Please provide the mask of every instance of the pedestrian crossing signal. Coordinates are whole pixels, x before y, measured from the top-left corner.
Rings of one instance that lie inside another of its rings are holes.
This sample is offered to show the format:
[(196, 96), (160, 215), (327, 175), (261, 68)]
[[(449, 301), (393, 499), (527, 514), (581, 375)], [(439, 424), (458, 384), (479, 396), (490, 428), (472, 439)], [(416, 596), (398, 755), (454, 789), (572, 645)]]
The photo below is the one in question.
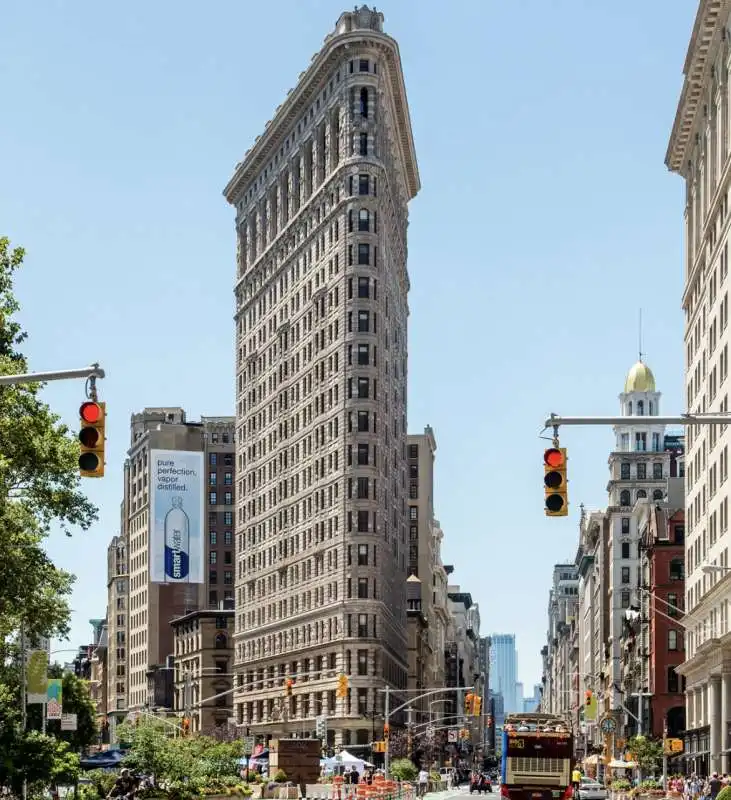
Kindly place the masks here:
[(553, 447), (545, 450), (544, 455), (544, 479), (545, 501), (545, 515), (551, 517), (568, 516), (567, 476), (566, 472), (567, 466), (566, 448)]

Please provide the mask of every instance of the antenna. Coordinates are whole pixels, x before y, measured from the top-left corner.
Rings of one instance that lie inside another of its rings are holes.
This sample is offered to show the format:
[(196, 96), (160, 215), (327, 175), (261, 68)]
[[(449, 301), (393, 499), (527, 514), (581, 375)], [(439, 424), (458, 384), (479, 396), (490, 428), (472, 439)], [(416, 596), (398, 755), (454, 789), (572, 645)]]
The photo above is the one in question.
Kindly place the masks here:
[(639, 312), (638, 337), (639, 351), (639, 361), (642, 362), (643, 355), (642, 346), (642, 310), (640, 307)]

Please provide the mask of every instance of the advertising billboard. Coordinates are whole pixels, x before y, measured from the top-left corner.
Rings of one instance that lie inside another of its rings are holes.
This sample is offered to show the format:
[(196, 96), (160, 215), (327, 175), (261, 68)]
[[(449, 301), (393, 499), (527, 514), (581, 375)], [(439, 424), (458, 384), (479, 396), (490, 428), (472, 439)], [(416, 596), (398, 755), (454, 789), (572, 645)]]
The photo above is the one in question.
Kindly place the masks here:
[(204, 453), (199, 451), (152, 450), (150, 469), (151, 502), (150, 515), (150, 580), (155, 583), (204, 583), (204, 562), (205, 552), (204, 529), (205, 512), (204, 499)]

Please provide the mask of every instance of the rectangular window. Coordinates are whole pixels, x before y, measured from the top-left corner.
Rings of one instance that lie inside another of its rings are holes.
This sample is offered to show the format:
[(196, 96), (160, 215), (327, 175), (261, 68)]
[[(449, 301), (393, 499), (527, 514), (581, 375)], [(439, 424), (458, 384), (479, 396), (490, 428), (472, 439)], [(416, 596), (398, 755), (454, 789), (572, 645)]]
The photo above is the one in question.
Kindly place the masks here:
[(358, 265), (370, 265), (370, 245), (367, 243), (358, 243)]
[(418, 459), (418, 445), (414, 444), (410, 444), (408, 447), (408, 459)]
[(653, 463), (653, 479), (663, 479), (663, 463)]
[(369, 72), (369, 60), (365, 59), (360, 59), (359, 62), (359, 71), (362, 72)]
[(359, 443), (357, 447), (357, 464), (360, 466), (368, 466), (369, 450), (369, 445), (366, 443)]
[(209, 456), (209, 462), (210, 466), (216, 466), (217, 464), (217, 453), (210, 453)]
[(621, 580), (622, 584), (630, 584), (630, 567), (621, 567)]
[(368, 499), (369, 493), (369, 479), (365, 477), (357, 477), (357, 499)]
[(358, 599), (368, 599), (368, 579), (364, 577), (359, 577), (357, 585), (357, 593)]
[(622, 480), (630, 480), (630, 464), (625, 462), (626, 463), (621, 463), (620, 468), (620, 476)]
[(232, 505), (233, 501), (233, 499), (232, 492), (228, 491), (227, 490), (224, 494), (224, 504), (227, 505)]
[(357, 529), (359, 533), (368, 533), (369, 523), (369, 511), (365, 510), (358, 510), (357, 515)]
[(359, 399), (367, 399), (369, 396), (369, 379), (365, 377), (358, 377), (357, 382), (357, 394)]
[(621, 533), (624, 535), (628, 535), (630, 532), (630, 518), (621, 518)]
[(668, 693), (679, 693), (679, 677), (672, 665), (667, 668), (667, 689)]
[(368, 133), (360, 133), (359, 138), (359, 154), (362, 156), (368, 156)]
[(370, 324), (369, 326), (370, 319), (369, 310), (358, 310), (358, 333), (369, 333)]
[(677, 651), (679, 648), (679, 643), (678, 632), (675, 630), (668, 630), (668, 650), (673, 651)]
[(357, 551), (357, 562), (358, 566), (368, 566), (368, 545), (364, 544), (359, 544)]
[(368, 638), (368, 618), (367, 614), (359, 614), (357, 622), (358, 632), (358, 638)]
[(647, 434), (644, 432), (640, 433), (635, 433), (635, 451), (640, 452), (647, 452)]
[(417, 521), (418, 519), (418, 507), (416, 506), (409, 506), (409, 519), (412, 521)]
[(621, 542), (621, 559), (630, 559), (630, 542)]
[(227, 511), (228, 512), (224, 512), (224, 524), (227, 525), (232, 525), (233, 523), (233, 512)]
[(668, 616), (674, 617), (678, 616), (680, 610), (678, 604), (678, 595), (674, 593), (668, 593), (667, 598), (667, 607), (666, 607)]
[(231, 472), (225, 472), (224, 475), (224, 484), (227, 485), (232, 485), (233, 483), (233, 476)]
[(217, 584), (217, 571), (212, 569), (210, 570), (209, 571), (209, 583), (212, 584)]
[(624, 609), (628, 609), (630, 606), (630, 592), (627, 590), (623, 590), (621, 593), (621, 607)]
[(637, 465), (637, 478), (640, 480), (645, 480), (647, 476), (647, 466), (645, 462), (639, 462)]
[(357, 361), (358, 365), (364, 366), (368, 366), (370, 361), (369, 354), (369, 344), (358, 344), (357, 357)]
[(212, 505), (216, 505), (217, 503), (217, 493), (214, 491), (210, 492), (209, 493), (209, 504)]
[(209, 530), (209, 544), (212, 546), (216, 546), (217, 542), (217, 531), (213, 530)]
[(357, 674), (361, 676), (367, 676), (368, 660), (368, 650), (357, 650)]
[(360, 411), (360, 409), (357, 413), (357, 428), (358, 432), (369, 432), (369, 411)]
[(224, 584), (228, 585), (232, 585), (233, 583), (233, 572), (230, 570), (225, 570), (224, 573)]
[(217, 473), (215, 472), (210, 472), (209, 475), (209, 485), (214, 487), (217, 483)]
[(213, 565), (217, 563), (217, 551), (211, 551), (209, 554), (209, 563)]
[(233, 543), (233, 535), (232, 531), (228, 530), (224, 532), (224, 544), (230, 547)]
[(370, 292), (370, 283), (369, 278), (365, 277), (358, 277), (358, 297), (365, 299), (369, 298)]
[(369, 175), (365, 174), (358, 175), (358, 187), (359, 189), (358, 194), (363, 196), (369, 194)]

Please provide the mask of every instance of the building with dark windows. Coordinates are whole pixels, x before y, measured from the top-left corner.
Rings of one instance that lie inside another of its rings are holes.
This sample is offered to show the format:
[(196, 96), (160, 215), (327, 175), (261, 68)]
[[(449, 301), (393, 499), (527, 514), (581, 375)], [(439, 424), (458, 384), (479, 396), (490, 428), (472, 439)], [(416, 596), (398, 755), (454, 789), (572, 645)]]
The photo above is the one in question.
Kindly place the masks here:
[[(236, 459), (242, 489), (236, 509), (237, 557), (235, 663), (241, 682), (234, 699), (235, 718), (254, 733), (276, 735), (291, 729), (315, 733), (317, 716), (328, 716), (328, 746), (367, 745), (373, 738), (372, 719), (382, 713), (385, 685), (391, 686), (393, 704), (402, 702), (407, 684), (408, 485), (406, 447), (408, 276), (407, 269), (408, 204), (421, 188), (397, 41), (383, 32), (384, 15), (365, 6), (342, 14), (334, 28), (236, 168), (223, 193), (236, 212)], [(349, 676), (347, 697), (335, 697), (340, 673)], [(293, 681), (291, 697), (284, 692), (286, 681)]]
[[(110, 719), (110, 741), (114, 742), (114, 728), (129, 712), (172, 709), (173, 701), (172, 661), (173, 637), (170, 620), (204, 608), (233, 608), (235, 575), (234, 542), (235, 476), (233, 417), (204, 417), (199, 421), (188, 421), (185, 410), (178, 407), (151, 407), (132, 415), (129, 448), (124, 467), (124, 494), (121, 517), (122, 535), (114, 537), (108, 551), (107, 690)], [(204, 564), (193, 564), (202, 582), (158, 582), (151, 580), (155, 556), (151, 498), (155, 489), (151, 460), (153, 451), (189, 451), (202, 454), (203, 474), (189, 479), (200, 482), (203, 492), (203, 552), (190, 552), (190, 560), (203, 558)]]

